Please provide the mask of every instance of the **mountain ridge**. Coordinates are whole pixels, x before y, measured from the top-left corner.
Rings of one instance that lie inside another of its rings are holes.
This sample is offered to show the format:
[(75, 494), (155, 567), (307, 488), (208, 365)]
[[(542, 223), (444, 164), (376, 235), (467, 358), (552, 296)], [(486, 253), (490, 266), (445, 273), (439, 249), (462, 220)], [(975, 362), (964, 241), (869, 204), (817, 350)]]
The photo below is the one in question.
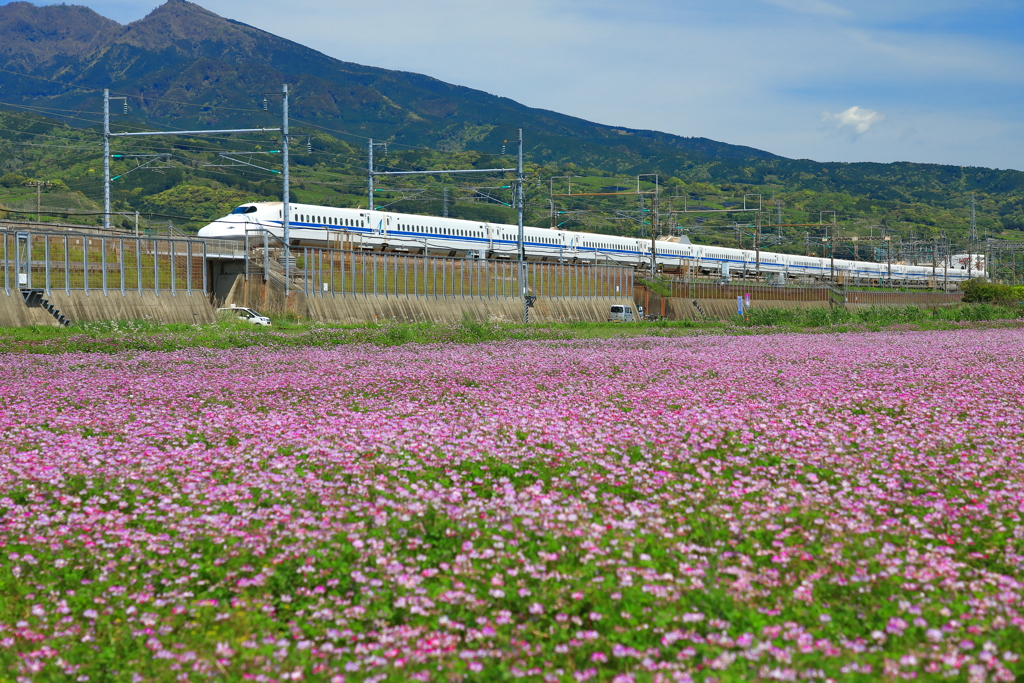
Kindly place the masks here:
[[(195, 105), (217, 105), (223, 100), (255, 102), (255, 93), (279, 89), (280, 83), (291, 80), (295, 115), (329, 127), (355, 122), (359, 135), (415, 144), (432, 144), (452, 137), (449, 125), (496, 125), (503, 129), (492, 138), (506, 140), (511, 127), (525, 127), (534, 135), (578, 138), (595, 137), (621, 144), (619, 131), (710, 158), (783, 158), (761, 150), (709, 140), (601, 124), (547, 110), (527, 107), (504, 97), (440, 81), (430, 76), (345, 62), (232, 19), (224, 18), (186, 0), (169, 0), (141, 19), (122, 26), (82, 6), (35, 6), (23, 1), (0, 7), (0, 28), (14, 8), (21, 15), (22, 25), (14, 36), (22, 36), (29, 27), (42, 37), (43, 31), (29, 22), (51, 22), (60, 14), (89, 19), (96, 30), (95, 40), (71, 45), (75, 50), (61, 50), (67, 43), (52, 45), (54, 58), (29, 65), (9, 59), (11, 54), (25, 48), (28, 41), (7, 40), (5, 68), (40, 77), (73, 76), (72, 84), (98, 87), (115, 83), (113, 90), (139, 99), (134, 103), (156, 119), (202, 122), (252, 122), (261, 112), (222, 114), (213, 110), (205, 116), (185, 117), (145, 98), (184, 99)], [(83, 106), (90, 98), (50, 91), (48, 97), (72, 109)], [(15, 85), (0, 78), (0, 84), (17, 92)], [(59, 61), (59, 71), (46, 68)], [(254, 72), (256, 64), (263, 67), (261, 75)]]

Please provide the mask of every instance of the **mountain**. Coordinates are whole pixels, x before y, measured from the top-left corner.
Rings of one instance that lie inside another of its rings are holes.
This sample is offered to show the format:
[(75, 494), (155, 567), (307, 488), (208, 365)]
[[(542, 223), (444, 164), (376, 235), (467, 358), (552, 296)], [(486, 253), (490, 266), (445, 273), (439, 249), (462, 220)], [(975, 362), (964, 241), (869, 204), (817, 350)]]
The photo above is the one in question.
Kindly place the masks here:
[[(290, 85), (294, 118), (379, 139), (421, 145), (442, 145), (455, 149), (484, 146), (493, 152), (520, 127), (527, 129), (530, 149), (549, 161), (560, 157), (591, 166), (590, 159), (615, 159), (623, 171), (673, 151), (698, 161), (780, 158), (766, 152), (700, 138), (685, 138), (648, 131), (624, 130), (518, 104), (512, 100), (418, 75), (344, 62), (234, 20), (226, 19), (185, 0), (170, 0), (139, 21), (121, 26), (82, 6), (36, 6), (23, 1), (0, 6), (0, 29), (5, 40), (0, 52), (0, 69), (93, 89), (108, 88), (128, 96), (135, 115), (179, 126), (271, 126), (276, 120), (261, 110), (262, 92), (279, 92), (282, 82)], [(0, 82), (5, 101), (64, 109), (100, 112), (98, 93), (3, 73)]]
[(314, 124), (363, 149), (366, 138), (453, 151), (497, 152), (523, 128), (528, 161), (565, 172), (587, 169), (608, 174), (658, 173), (664, 181), (733, 185), (737, 193), (756, 186), (766, 193), (804, 191), (832, 196), (820, 205), (850, 212), (902, 207), (898, 221), (934, 228), (939, 224), (906, 212), (907, 205), (925, 205), (956, 213), (939, 227), (963, 223), (971, 194), (986, 195), (985, 214), (995, 232), (1024, 229), (1024, 172), (923, 164), (828, 163), (788, 159), (759, 150), (706, 139), (609, 126), (522, 105), (509, 99), (419, 75), (344, 62), (240, 22), (224, 18), (186, 0), (169, 0), (141, 20), (122, 26), (85, 7), (14, 2), (0, 7), (0, 103), (30, 107), (78, 127), (94, 125), (102, 108), (102, 88), (130, 98), (128, 118), (113, 106), (115, 130), (161, 124), (179, 129), (278, 126), (276, 99), (268, 113), (262, 110), (263, 93), (279, 93), (282, 83), (289, 83), (294, 128), (311, 132)]

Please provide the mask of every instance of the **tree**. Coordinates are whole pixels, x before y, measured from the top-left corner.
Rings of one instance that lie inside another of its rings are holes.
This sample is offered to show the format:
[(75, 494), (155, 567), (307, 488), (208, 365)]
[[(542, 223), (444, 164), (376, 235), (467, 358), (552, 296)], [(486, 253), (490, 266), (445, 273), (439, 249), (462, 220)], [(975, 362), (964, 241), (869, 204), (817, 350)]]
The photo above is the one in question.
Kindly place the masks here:
[(19, 174), (11, 172), (0, 177), (0, 184), (8, 188), (17, 187), (22, 185), (29, 180), (28, 178)]

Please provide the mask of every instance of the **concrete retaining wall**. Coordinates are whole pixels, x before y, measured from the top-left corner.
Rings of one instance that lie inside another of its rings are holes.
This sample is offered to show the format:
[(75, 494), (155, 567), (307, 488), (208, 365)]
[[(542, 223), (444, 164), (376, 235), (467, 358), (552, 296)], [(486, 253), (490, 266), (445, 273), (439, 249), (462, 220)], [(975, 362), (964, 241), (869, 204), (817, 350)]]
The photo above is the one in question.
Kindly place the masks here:
[[(735, 300), (721, 299), (696, 299), (700, 309), (693, 305), (693, 299), (665, 298), (666, 315), (669, 320), (698, 320), (703, 319), (702, 315), (712, 319), (726, 320), (737, 314), (737, 304)], [(753, 303), (752, 308), (795, 310), (797, 309), (828, 308), (829, 302), (763, 301)]]
[(58, 326), (57, 320), (42, 308), (29, 308), (24, 302), (22, 294), (16, 290), (12, 290), (9, 294), (0, 288), (0, 327)]
[[(875, 307), (889, 307), (918, 306), (925, 309), (960, 304), (960, 296), (937, 293), (918, 293), (886, 292), (868, 297), (871, 303), (858, 303), (853, 300), (862, 296), (864, 292), (852, 292), (847, 295), (848, 302), (843, 304), (833, 299), (834, 303), (825, 299), (817, 300), (753, 299), (750, 307), (754, 309), (774, 309), (791, 310), (826, 309), (833, 305), (842, 305), (850, 313)], [(706, 298), (662, 297), (639, 286), (634, 293), (634, 299), (638, 305), (645, 306), (648, 314), (664, 317), (669, 320), (690, 320), (711, 319), (726, 320), (737, 314), (737, 303), (735, 298)], [(696, 300), (700, 309), (692, 304)]]
[(127, 291), (122, 295), (120, 291), (111, 291), (106, 295), (100, 292), (73, 291), (69, 294), (64, 291), (54, 290), (47, 297), (72, 323), (129, 320), (149, 320), (165, 324), (178, 323), (212, 323), (215, 319), (214, 309), (205, 296), (198, 292), (193, 293), (179, 292), (175, 295), (168, 291), (158, 293), (150, 291)]
[[(443, 298), (375, 295), (317, 296), (306, 297), (303, 292), (291, 291), (287, 302), (280, 282), (273, 278), (266, 284), (259, 278), (251, 278), (247, 281), (239, 274), (231, 288), (223, 304), (249, 307), (266, 314), (290, 313), (303, 319), (354, 324), (386, 320), (409, 322), (458, 322), (467, 316), (479, 320), (518, 322), (522, 320), (522, 300), (513, 298), (457, 297)], [(606, 321), (612, 305), (634, 305), (628, 297), (611, 298), (541, 297), (530, 311), (530, 321), (538, 322)]]
[[(355, 297), (310, 297), (304, 302), (308, 317), (315, 320), (350, 323), (370, 322), (379, 320), (455, 322), (468, 317), (479, 320), (507, 322), (521, 322), (523, 314), (522, 300), (510, 298), (484, 298), (462, 297), (439, 299), (404, 297), (359, 296)], [(608, 299), (547, 298), (537, 300), (535, 307), (530, 310), (530, 321), (535, 322), (571, 322), (578, 321), (599, 322), (607, 320), (612, 304), (633, 305), (628, 298)]]

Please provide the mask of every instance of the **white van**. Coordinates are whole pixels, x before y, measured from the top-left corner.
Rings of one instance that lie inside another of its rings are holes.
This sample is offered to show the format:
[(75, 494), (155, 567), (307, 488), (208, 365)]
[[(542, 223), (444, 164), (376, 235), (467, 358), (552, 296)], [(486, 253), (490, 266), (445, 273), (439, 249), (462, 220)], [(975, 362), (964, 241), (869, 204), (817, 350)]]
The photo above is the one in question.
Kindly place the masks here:
[(612, 305), (609, 313), (608, 322), (633, 322), (635, 321), (633, 309), (629, 306), (617, 305)]
[(233, 306), (229, 308), (217, 308), (217, 318), (223, 320), (229, 320), (235, 318), (257, 325), (264, 326), (271, 326), (271, 322), (268, 317), (260, 315), (251, 309)]

